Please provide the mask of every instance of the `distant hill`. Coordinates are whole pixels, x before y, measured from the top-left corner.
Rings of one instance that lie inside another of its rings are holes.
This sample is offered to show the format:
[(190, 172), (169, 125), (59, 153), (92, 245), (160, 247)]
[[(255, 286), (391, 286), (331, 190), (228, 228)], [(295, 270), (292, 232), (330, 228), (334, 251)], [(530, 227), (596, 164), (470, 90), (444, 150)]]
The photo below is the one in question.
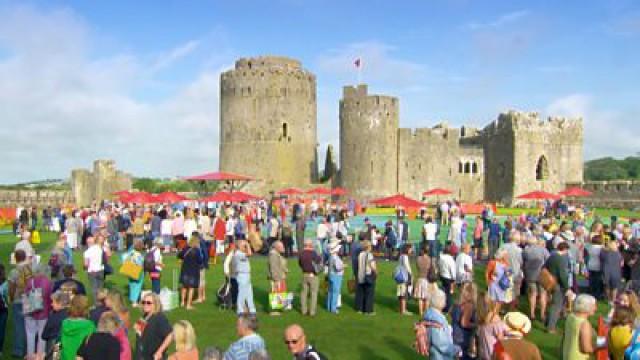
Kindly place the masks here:
[(584, 178), (588, 181), (592, 180), (596, 181), (607, 180), (640, 180), (640, 156), (631, 156), (623, 159), (616, 159), (609, 157), (591, 160), (586, 162), (584, 168)]

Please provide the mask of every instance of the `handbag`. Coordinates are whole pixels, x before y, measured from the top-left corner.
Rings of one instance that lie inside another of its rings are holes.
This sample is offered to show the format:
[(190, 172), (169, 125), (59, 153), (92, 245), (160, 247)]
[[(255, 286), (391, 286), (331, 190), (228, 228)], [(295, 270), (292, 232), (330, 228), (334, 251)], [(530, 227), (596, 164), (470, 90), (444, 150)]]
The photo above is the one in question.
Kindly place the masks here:
[(511, 284), (511, 280), (510, 280), (508, 271), (504, 271), (502, 275), (498, 281), (498, 286), (503, 290), (507, 290), (510, 288)]
[(124, 261), (119, 270), (119, 273), (126, 276), (132, 280), (139, 280), (143, 270), (142, 266), (137, 264), (129, 259), (128, 259)]
[(281, 310), (290, 309), (293, 302), (293, 293), (287, 292), (283, 292), (281, 293), (269, 293), (269, 304), (271, 310)]
[(355, 293), (357, 285), (356, 282), (357, 281), (353, 279), (349, 279), (347, 282), (347, 284), (348, 292), (351, 294)]
[(22, 308), (24, 314), (31, 314), (40, 311), (44, 309), (44, 305), (42, 288), (36, 288), (34, 284), (34, 280), (32, 278), (32, 286), (30, 290), (26, 293), (22, 295)]
[(113, 274), (113, 267), (109, 264), (107, 255), (106, 254), (103, 249), (102, 254), (103, 272), (105, 276)]
[(408, 282), (408, 273), (406, 269), (402, 265), (398, 265), (395, 269), (393, 274), (393, 278), (397, 285), (398, 284), (402, 284)]
[(548, 292), (552, 292), (555, 288), (557, 285), (557, 281), (556, 279), (550, 272), (547, 268), (542, 268), (542, 269), (539, 276), (538, 283)]

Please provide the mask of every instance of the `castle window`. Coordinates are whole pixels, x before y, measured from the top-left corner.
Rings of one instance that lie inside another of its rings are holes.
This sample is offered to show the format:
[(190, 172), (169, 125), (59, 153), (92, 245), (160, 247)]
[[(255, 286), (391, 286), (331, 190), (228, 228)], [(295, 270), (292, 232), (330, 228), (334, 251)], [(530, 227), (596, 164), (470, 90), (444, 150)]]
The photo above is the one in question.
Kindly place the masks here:
[(466, 131), (465, 127), (463, 127), (465, 126), (461, 127), (460, 135), (461, 137), (465, 137)]
[(464, 172), (465, 174), (469, 174), (471, 171), (471, 166), (469, 162), (466, 162), (464, 166)]
[(536, 180), (541, 181), (548, 179), (549, 175), (548, 163), (546, 158), (543, 154), (539, 159), (536, 166)]
[(459, 162), (458, 171), (459, 173), (463, 173), (463, 168), (464, 166), (462, 162)]
[(287, 138), (288, 136), (288, 125), (286, 122), (282, 124), (282, 138)]
[(421, 170), (421, 163), (419, 163), (418, 166), (418, 170)]
[(478, 172), (478, 166), (477, 162), (473, 162), (472, 165), (472, 172), (473, 174), (477, 174)]
[(248, 68), (251, 69), (252, 67), (252, 63), (250, 62), (248, 62)]
[(371, 170), (370, 168), (371, 173), (373, 173), (374, 167), (373, 161), (371, 161), (370, 164)]

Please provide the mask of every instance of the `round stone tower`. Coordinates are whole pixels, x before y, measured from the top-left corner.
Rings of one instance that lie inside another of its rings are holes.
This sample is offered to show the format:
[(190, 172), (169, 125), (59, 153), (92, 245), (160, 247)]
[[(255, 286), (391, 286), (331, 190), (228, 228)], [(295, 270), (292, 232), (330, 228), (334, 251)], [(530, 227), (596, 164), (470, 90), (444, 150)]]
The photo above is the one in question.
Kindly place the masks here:
[(235, 68), (222, 74), (220, 82), (220, 170), (238, 173), (255, 177), (258, 181), (251, 190), (263, 193), (286, 186), (307, 187), (317, 176), (316, 151), (317, 144), (316, 83), (315, 75), (304, 69), (299, 61), (283, 57), (267, 56), (253, 58), (243, 58), (236, 61)]
[(341, 183), (349, 192), (357, 197), (369, 199), (380, 196), (390, 195), (397, 192), (397, 174), (398, 144), (397, 139), (399, 120), (399, 103), (397, 98), (388, 96), (367, 95), (367, 85), (358, 85), (357, 87), (347, 86), (343, 88), (343, 97), (340, 102), (339, 114), (340, 120), (340, 175)]

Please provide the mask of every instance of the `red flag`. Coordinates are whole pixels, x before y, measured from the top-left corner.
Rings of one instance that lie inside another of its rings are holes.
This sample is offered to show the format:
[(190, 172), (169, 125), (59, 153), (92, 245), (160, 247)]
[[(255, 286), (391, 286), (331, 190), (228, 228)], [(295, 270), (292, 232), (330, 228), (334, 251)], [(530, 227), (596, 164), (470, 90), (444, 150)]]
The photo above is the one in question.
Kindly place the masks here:
[(358, 58), (354, 61), (354, 64), (358, 69), (361, 65), (361, 60), (362, 59)]

